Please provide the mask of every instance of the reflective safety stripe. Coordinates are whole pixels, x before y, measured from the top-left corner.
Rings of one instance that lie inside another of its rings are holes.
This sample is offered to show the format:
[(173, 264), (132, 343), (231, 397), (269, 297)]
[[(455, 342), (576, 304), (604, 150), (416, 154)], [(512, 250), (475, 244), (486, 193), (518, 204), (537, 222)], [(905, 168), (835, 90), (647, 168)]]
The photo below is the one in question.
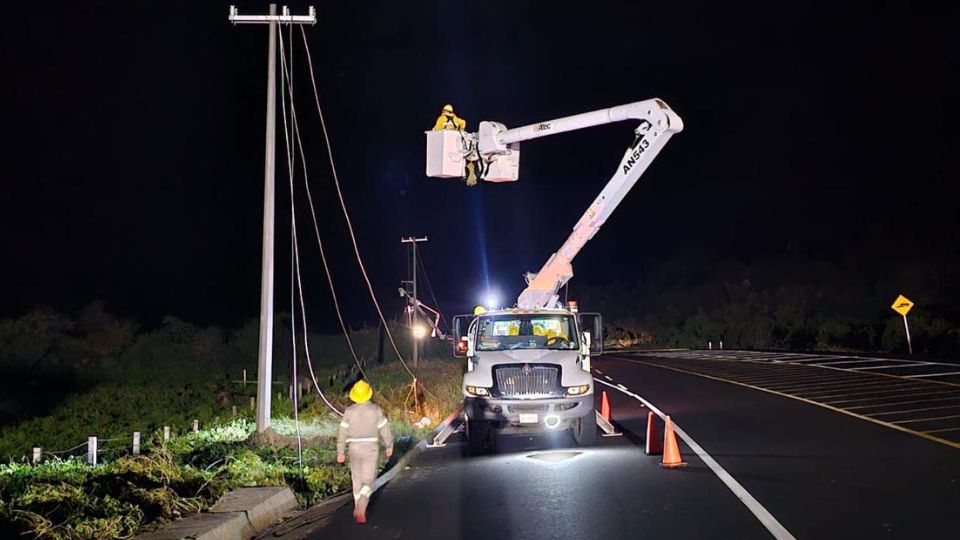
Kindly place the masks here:
[(355, 501), (362, 497), (369, 497), (372, 493), (372, 489), (367, 485), (363, 485), (357, 494), (354, 495)]
[(382, 421), (377, 424), (377, 429), (379, 429), (387, 425), (388, 421), (385, 417)]
[(344, 420), (339, 423), (340, 427), (345, 428), (345, 429), (350, 427), (350, 424), (346, 421)]
[(375, 443), (378, 441), (377, 437), (367, 437), (365, 438), (348, 438), (347, 437), (346, 442), (350, 443), (357, 442), (371, 442)]

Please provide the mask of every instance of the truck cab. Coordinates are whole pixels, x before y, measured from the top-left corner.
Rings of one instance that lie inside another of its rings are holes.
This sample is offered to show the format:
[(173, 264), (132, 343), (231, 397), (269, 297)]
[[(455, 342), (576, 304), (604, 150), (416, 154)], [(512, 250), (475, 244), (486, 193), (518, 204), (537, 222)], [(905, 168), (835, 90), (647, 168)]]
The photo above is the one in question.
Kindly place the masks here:
[(480, 451), (492, 444), (495, 433), (506, 434), (571, 430), (578, 445), (591, 445), (597, 436), (593, 396), (594, 386), (590, 368), (591, 357), (602, 353), (602, 324), (599, 314), (580, 314), (573, 308), (552, 308), (520, 309), (512, 308), (458, 316), (454, 320), (455, 355), (467, 358), (462, 388), (468, 442), (472, 451)]

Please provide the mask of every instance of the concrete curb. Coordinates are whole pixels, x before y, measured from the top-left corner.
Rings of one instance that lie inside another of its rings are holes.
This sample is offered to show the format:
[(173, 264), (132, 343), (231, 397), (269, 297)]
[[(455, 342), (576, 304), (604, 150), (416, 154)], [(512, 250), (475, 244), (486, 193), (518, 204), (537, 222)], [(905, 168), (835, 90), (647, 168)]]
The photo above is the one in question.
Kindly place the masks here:
[(253, 537), (281, 520), (298, 505), (293, 492), (287, 487), (254, 487), (250, 488), (239, 488), (224, 494), (210, 510), (170, 523), (155, 531), (136, 537), (142, 540), (231, 540)]

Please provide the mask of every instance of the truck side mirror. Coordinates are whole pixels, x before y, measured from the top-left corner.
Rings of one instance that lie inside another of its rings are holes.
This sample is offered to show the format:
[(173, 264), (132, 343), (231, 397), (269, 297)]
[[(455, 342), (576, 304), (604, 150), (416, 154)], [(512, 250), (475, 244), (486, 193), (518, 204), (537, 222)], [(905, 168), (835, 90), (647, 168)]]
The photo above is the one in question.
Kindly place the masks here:
[(453, 317), (452, 322), (452, 330), (451, 335), (453, 343), (453, 353), (454, 357), (466, 357), (468, 354), (468, 342), (467, 335), (470, 323), (474, 317), (473, 315), (458, 315)]
[(591, 356), (600, 356), (603, 352), (603, 334), (602, 317), (600, 313), (579, 313), (581, 327), (585, 334), (589, 334), (589, 338), (588, 345)]

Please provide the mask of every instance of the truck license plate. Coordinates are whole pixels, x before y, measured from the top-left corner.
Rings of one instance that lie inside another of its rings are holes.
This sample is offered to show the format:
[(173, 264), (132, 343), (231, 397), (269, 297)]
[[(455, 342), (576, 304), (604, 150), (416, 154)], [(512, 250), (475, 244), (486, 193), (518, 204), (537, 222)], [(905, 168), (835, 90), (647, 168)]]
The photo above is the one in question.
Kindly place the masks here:
[(521, 413), (519, 416), (519, 422), (522, 424), (533, 424), (538, 423), (538, 414), (534, 413)]

